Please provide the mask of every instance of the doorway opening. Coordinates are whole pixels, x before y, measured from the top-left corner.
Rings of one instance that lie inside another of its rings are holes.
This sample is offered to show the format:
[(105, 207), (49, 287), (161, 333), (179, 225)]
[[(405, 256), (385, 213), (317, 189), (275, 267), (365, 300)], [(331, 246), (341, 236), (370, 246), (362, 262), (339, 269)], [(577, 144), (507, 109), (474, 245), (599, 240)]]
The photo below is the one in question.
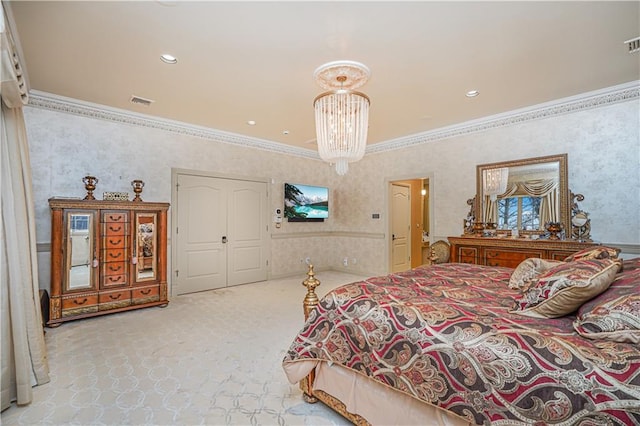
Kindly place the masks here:
[(433, 191), (432, 183), (433, 179), (429, 174), (422, 177), (389, 180), (388, 189), (388, 219), (388, 272), (399, 272), (420, 266), (426, 262), (429, 256), (428, 251), (431, 239), (433, 199), (430, 195)]

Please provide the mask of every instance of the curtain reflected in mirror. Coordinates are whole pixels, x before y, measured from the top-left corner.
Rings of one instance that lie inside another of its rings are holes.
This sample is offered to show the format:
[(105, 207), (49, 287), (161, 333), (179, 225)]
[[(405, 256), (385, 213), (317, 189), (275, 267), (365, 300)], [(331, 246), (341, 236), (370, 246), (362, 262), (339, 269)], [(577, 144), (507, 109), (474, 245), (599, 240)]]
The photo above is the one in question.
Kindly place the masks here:
[[(478, 165), (477, 176), (478, 180), (477, 185), (480, 198), (479, 213), (478, 217), (489, 228), (502, 230), (545, 231), (547, 223), (552, 222), (568, 223), (567, 188), (566, 154), (562, 155), (536, 158), (484, 165)], [(508, 169), (508, 173), (501, 173), (508, 178), (506, 182), (501, 182), (500, 191), (492, 191), (490, 187), (498, 187), (496, 182), (488, 187), (486, 183), (488, 175), (498, 176), (494, 171)]]
[(136, 216), (137, 242), (136, 246), (137, 256), (137, 266), (136, 271), (137, 281), (156, 280), (156, 234), (155, 230), (156, 224), (156, 214), (149, 214), (141, 213)]
[(93, 215), (85, 213), (69, 213), (67, 216), (68, 235), (67, 246), (67, 275), (66, 279), (67, 289), (71, 290), (91, 288), (92, 284), (93, 268)]
[(485, 222), (497, 224), (497, 229), (544, 230), (545, 223), (552, 222), (558, 222), (560, 218), (559, 209), (559, 163), (545, 163), (536, 167), (530, 166), (510, 167), (509, 177), (503, 193), (497, 195), (496, 200), (491, 200), (491, 195), (485, 195), (485, 202), (487, 206), (485, 213)]

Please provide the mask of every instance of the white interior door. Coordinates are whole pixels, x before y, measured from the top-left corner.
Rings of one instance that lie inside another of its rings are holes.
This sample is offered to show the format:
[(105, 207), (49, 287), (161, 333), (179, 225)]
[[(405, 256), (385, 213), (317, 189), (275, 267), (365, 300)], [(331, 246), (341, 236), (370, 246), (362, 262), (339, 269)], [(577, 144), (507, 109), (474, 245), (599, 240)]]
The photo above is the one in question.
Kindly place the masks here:
[(175, 279), (176, 295), (259, 281), (267, 280), (268, 233), (267, 224), (267, 185), (263, 182), (246, 181), (184, 174), (178, 174), (177, 179), (178, 186), (176, 212), (177, 218)]
[(267, 236), (267, 193), (266, 182), (231, 181), (229, 193), (228, 214), (228, 285), (234, 285), (266, 280), (267, 276), (267, 250), (266, 246)]
[(178, 294), (188, 293), (213, 289), (223, 287), (227, 285), (226, 247), (221, 240), (226, 232), (227, 221), (226, 190), (217, 179), (203, 176), (183, 175), (178, 175), (177, 210), (178, 221), (177, 226), (177, 257), (175, 282)]
[(391, 229), (392, 234), (391, 243), (391, 272), (398, 272), (411, 269), (411, 261), (410, 257), (411, 251), (411, 240), (410, 236), (411, 216), (410, 187), (408, 186), (391, 183)]

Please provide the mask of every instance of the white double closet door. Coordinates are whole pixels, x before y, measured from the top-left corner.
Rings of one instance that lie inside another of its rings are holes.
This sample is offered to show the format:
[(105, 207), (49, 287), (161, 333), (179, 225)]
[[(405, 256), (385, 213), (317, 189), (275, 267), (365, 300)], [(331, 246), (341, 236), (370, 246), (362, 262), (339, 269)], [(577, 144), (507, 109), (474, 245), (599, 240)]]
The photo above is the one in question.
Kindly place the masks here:
[(263, 182), (232, 179), (177, 173), (176, 233), (176, 264), (174, 274), (175, 294), (183, 294), (260, 281), (267, 280), (268, 242), (267, 183)]

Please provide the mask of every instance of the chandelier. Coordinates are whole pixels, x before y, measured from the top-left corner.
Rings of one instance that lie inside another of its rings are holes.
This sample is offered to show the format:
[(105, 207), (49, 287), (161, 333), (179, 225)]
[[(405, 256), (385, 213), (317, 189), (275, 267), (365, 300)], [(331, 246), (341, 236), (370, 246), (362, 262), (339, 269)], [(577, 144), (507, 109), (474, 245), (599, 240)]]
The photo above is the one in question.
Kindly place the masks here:
[(496, 201), (498, 195), (503, 194), (507, 188), (509, 170), (506, 166), (505, 168), (499, 168), (483, 170), (483, 191), (485, 195), (489, 195), (491, 201)]
[(359, 161), (364, 155), (366, 146), (368, 126), (368, 116), (370, 101), (366, 95), (353, 90), (365, 85), (370, 75), (370, 70), (363, 64), (352, 61), (335, 61), (323, 65), (317, 68), (314, 73), (314, 77), (319, 86), (328, 91), (317, 96), (314, 101), (316, 131), (318, 150), (322, 160), (335, 164), (337, 173), (342, 176), (347, 173), (349, 163)]

